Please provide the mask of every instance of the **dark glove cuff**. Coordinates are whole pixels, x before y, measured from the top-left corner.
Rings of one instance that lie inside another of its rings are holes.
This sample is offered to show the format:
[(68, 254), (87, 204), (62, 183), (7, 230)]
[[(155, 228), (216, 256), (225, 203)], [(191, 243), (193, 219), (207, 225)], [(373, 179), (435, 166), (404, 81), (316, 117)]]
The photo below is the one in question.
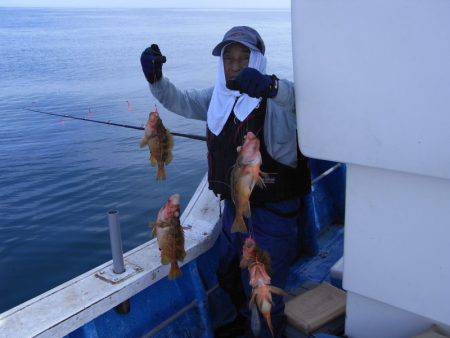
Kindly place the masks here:
[(269, 98), (273, 98), (277, 95), (278, 91), (278, 80), (279, 80), (274, 74), (272, 75), (271, 76), (271, 84), (270, 84), (268, 89), (268, 93), (267, 97)]

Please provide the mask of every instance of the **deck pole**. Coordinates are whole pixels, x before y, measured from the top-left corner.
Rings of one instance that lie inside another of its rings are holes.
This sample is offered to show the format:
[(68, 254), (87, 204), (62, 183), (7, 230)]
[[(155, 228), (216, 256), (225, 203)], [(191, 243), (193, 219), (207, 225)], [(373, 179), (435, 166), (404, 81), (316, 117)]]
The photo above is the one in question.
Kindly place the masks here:
[(118, 216), (119, 212), (116, 210), (109, 210), (108, 213), (108, 218), (110, 239), (111, 247), (113, 262), (113, 269), (114, 273), (119, 274), (123, 273), (125, 271), (123, 255), (122, 246), (121, 234), (121, 230), (119, 221)]

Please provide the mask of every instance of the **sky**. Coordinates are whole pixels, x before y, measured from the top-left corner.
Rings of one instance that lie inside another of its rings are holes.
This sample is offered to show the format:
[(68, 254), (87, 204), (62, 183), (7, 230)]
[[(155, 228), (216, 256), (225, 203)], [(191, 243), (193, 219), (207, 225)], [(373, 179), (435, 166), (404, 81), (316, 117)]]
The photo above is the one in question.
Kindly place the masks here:
[(269, 8), (290, 9), (290, 0), (228, 0), (224, 1), (210, 0), (125, 0), (59, 0), (55, 1), (51, 0), (0, 0), (0, 7), (75, 7), (116, 8), (155, 8), (153, 7), (162, 8)]

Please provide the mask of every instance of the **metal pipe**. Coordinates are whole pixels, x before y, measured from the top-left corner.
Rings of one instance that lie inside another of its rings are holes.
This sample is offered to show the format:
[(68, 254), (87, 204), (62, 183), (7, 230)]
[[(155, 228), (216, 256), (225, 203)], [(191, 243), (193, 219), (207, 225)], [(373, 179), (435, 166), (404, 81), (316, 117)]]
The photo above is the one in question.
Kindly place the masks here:
[(342, 163), (339, 163), (330, 168), (314, 179), (312, 180), (311, 185), (313, 185), (317, 183), (339, 168), (341, 167)]
[(111, 247), (113, 262), (113, 269), (114, 273), (119, 274), (123, 273), (125, 271), (123, 255), (122, 246), (121, 233), (120, 222), (119, 224), (118, 214), (119, 214), (117, 210), (109, 210), (108, 213), (108, 218), (110, 239)]

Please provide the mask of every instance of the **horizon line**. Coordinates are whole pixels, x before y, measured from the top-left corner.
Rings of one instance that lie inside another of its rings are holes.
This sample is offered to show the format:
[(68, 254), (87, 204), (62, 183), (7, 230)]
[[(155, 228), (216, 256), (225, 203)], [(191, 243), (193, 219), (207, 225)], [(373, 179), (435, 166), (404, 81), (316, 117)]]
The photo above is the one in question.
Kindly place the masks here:
[(288, 7), (264, 7), (260, 8), (254, 7), (155, 7), (120, 7), (96, 6), (30, 6), (26, 5), (22, 6), (18, 5), (10, 6), (6, 5), (0, 5), (0, 8), (13, 8), (22, 9), (26, 8), (41, 9), (168, 9), (191, 10), (246, 10), (291, 10), (290, 6)]

